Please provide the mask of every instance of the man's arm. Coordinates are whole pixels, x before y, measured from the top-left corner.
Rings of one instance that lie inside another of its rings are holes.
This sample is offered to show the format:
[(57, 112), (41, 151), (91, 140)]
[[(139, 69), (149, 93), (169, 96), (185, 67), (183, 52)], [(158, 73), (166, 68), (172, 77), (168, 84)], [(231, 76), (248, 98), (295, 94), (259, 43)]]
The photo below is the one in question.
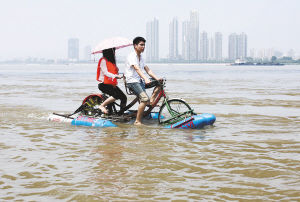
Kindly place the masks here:
[(148, 66), (145, 66), (144, 68), (148, 75), (156, 80), (160, 80), (159, 79), (152, 71)]
[(150, 81), (144, 74), (141, 70), (139, 66), (135, 65), (132, 65), (132, 66), (142, 79), (144, 79), (144, 80), (146, 84), (150, 83)]

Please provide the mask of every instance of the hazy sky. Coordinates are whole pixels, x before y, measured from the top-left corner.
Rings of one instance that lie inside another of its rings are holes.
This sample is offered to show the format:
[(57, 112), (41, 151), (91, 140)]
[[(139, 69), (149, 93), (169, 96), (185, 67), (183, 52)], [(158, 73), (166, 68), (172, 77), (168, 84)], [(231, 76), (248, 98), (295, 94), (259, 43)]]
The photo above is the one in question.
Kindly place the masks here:
[[(155, 17), (159, 19), (160, 39), (160, 56), (165, 58), (168, 54), (168, 30), (169, 24), (173, 17), (177, 16), (179, 23), (179, 32), (181, 36), (181, 22), (189, 19), (190, 11), (194, 9), (199, 10), (200, 32), (204, 30), (208, 32), (209, 36), (218, 31), (223, 33), (223, 46), (227, 47), (227, 39), (229, 34), (233, 32), (239, 33), (244, 32), (248, 35), (248, 55), (251, 48), (274, 48), (283, 52), (293, 49), (300, 55), (300, 0), (112, 0), (108, 1), (100, 0), (0, 0), (0, 24), (1, 28), (0, 37), (0, 60), (31, 57), (62, 58), (67, 58), (67, 40), (73, 37), (80, 38), (80, 57), (82, 57), (83, 50), (86, 45), (96, 46), (103, 39), (115, 36), (123, 36), (131, 39), (138, 35), (145, 36), (146, 22), (151, 20)], [(181, 38), (178, 39), (181, 48)]]

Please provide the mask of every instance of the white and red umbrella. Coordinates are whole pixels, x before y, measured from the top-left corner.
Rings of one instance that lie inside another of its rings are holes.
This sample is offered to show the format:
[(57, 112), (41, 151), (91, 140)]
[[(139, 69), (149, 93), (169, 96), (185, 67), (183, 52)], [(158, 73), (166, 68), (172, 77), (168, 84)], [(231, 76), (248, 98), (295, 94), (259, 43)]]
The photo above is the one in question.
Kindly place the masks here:
[(102, 53), (103, 50), (113, 48), (119, 49), (125, 47), (132, 45), (132, 41), (126, 38), (122, 37), (112, 37), (114, 38), (109, 38), (102, 41), (95, 47), (92, 53), (93, 54)]

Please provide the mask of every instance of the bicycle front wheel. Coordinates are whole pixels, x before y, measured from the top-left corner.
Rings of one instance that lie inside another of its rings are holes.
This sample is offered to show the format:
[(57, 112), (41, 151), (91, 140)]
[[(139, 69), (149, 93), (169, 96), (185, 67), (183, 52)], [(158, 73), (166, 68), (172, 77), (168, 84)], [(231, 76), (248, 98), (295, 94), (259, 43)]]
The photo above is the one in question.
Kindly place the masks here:
[(161, 108), (160, 109), (158, 118), (159, 124), (172, 124), (179, 121), (184, 119), (187, 116), (191, 116), (193, 113), (191, 107), (184, 101), (180, 99), (170, 99), (172, 100), (168, 100), (167, 103), (163, 104)]

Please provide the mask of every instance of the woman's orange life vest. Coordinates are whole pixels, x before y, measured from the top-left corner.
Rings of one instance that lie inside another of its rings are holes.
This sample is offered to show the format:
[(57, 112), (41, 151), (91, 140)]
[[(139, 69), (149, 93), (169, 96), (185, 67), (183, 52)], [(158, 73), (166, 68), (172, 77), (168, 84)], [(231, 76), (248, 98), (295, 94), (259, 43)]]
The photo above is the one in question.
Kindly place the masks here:
[(96, 76), (97, 81), (102, 82), (105, 84), (113, 85), (116, 86), (117, 84), (117, 80), (115, 77), (114, 79), (109, 77), (104, 74), (104, 81), (100, 80), (101, 70), (100, 64), (101, 64), (102, 59), (104, 59), (106, 61), (107, 71), (113, 74), (118, 74), (118, 70), (119, 70), (116, 65), (112, 63), (109, 61), (108, 61), (103, 57), (99, 60), (98, 64), (97, 73), (97, 78)]

